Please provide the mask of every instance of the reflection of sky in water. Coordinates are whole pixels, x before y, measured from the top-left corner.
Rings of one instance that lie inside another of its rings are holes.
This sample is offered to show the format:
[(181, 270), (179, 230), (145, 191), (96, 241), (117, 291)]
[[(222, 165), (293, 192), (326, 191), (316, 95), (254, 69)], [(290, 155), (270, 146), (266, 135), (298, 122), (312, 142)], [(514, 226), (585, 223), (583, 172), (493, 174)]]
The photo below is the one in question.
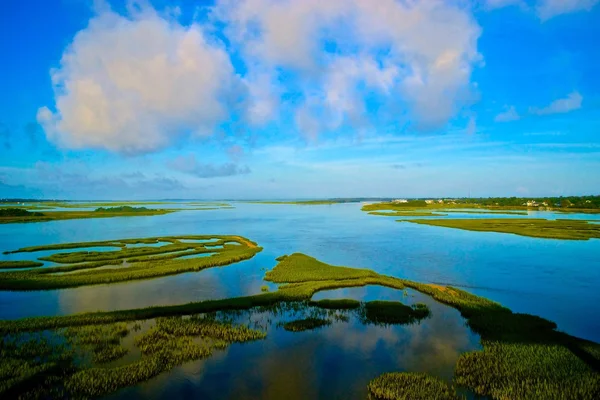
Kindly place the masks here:
[[(417, 371), (430, 373), (443, 379), (451, 380), (456, 361), (461, 353), (479, 348), (479, 337), (471, 333), (456, 310), (435, 302), (426, 296), (409, 291), (408, 302), (426, 302), (430, 307), (432, 316), (418, 324), (403, 326), (387, 326), (363, 325), (352, 315), (349, 322), (335, 322), (330, 326), (312, 331), (292, 333), (276, 327), (276, 322), (294, 319), (289, 315), (279, 318), (274, 317), (265, 340), (241, 344), (236, 344), (208, 359), (188, 363), (158, 377), (135, 387), (124, 389), (112, 395), (109, 399), (144, 398), (156, 399), (167, 398), (279, 399), (311, 399), (322, 398), (365, 399), (368, 381), (386, 371)], [(382, 289), (381, 294), (392, 295), (393, 289)], [(376, 292), (372, 290), (363, 297), (354, 297), (364, 300)], [(396, 291), (401, 298), (402, 292)]]
[[(325, 206), (268, 205), (236, 203), (236, 209), (208, 211), (184, 211), (160, 216), (70, 220), (30, 224), (0, 224), (0, 250), (11, 250), (21, 247), (45, 244), (171, 235), (212, 234), (233, 234), (248, 237), (265, 249), (253, 259), (235, 265), (143, 281), (40, 292), (0, 292), (0, 318), (14, 318), (23, 316), (65, 314), (103, 309), (118, 309), (183, 303), (211, 298), (220, 298), (259, 293), (265, 270), (273, 267), (277, 256), (301, 251), (331, 264), (373, 269), (382, 273), (419, 281), (453, 284), (498, 301), (516, 311), (539, 315), (557, 322), (561, 330), (590, 339), (600, 340), (600, 291), (596, 290), (600, 282), (600, 240), (568, 241), (530, 238), (507, 234), (474, 232), (396, 222), (396, 218), (376, 217), (360, 211), (360, 204)], [(558, 214), (542, 212), (530, 212), (528, 217), (548, 217), (598, 219), (599, 215)], [(480, 214), (464, 214), (464, 218), (480, 218)]]

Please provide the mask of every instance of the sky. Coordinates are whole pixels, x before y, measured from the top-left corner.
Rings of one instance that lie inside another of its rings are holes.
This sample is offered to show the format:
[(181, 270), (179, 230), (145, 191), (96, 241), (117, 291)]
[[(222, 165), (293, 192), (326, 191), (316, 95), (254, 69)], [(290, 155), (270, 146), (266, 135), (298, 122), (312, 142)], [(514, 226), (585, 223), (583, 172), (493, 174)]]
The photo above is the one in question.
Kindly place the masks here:
[(349, 197), (429, 197), (550, 196), (600, 194), (600, 0), (217, 0), (213, 1), (167, 0), (130, 1), (114, 0), (2, 0), (0, 10), (0, 198), (95, 199), (275, 199)]

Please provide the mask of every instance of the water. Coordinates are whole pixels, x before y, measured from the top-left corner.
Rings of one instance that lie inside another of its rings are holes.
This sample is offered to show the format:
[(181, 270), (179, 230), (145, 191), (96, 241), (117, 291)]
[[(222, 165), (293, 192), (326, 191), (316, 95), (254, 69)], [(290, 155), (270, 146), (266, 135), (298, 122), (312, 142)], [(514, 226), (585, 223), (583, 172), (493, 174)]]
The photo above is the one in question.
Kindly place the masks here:
[[(488, 232), (475, 232), (398, 222), (392, 217), (372, 216), (360, 211), (360, 204), (306, 206), (235, 203), (235, 209), (207, 211), (183, 211), (160, 216), (57, 221), (44, 223), (0, 225), (0, 251), (28, 246), (72, 242), (176, 235), (231, 234), (245, 236), (265, 248), (252, 259), (228, 266), (148, 280), (47, 291), (25, 292), (0, 292), (0, 318), (10, 319), (30, 316), (71, 314), (78, 312), (125, 309), (258, 294), (263, 284), (276, 291), (276, 285), (263, 282), (264, 273), (276, 264), (275, 257), (296, 252), (305, 253), (330, 264), (372, 269), (378, 272), (417, 281), (450, 284), (497, 301), (515, 311), (538, 315), (556, 322), (561, 330), (573, 335), (600, 342), (600, 240), (578, 241), (551, 240)], [(406, 298), (401, 291), (369, 286), (316, 294), (315, 298), (397, 299), (409, 304), (420, 296), (431, 306), (433, 316), (417, 325), (388, 327), (364, 326), (356, 321), (342, 322), (311, 332), (291, 333), (272, 326), (265, 341), (233, 345), (208, 359), (185, 364), (140, 385), (118, 392), (115, 396), (121, 398), (133, 397), (282, 398), (364, 398), (365, 382), (383, 372), (398, 370), (427, 371), (443, 378), (450, 377), (458, 354), (476, 348), (479, 340), (466, 327), (458, 312), (413, 292)], [(600, 221), (600, 215), (558, 214), (547, 212), (531, 212), (526, 216), (451, 213), (452, 218), (568, 218)], [(14, 259), (33, 259), (40, 253), (21, 253)]]
[(217, 351), (211, 358), (187, 363), (142, 384), (121, 390), (109, 396), (108, 399), (148, 398), (153, 399), (180, 398), (259, 399), (366, 399), (368, 381), (383, 373), (393, 371), (415, 371), (428, 373), (450, 382), (456, 362), (461, 353), (479, 349), (479, 338), (466, 327), (457, 311), (438, 303), (419, 293), (408, 290), (409, 296), (403, 296), (401, 291), (372, 286), (369, 287), (326, 292), (324, 298), (351, 297), (359, 299), (382, 298), (401, 300), (408, 304), (425, 301), (431, 309), (431, 317), (412, 325), (395, 325), (391, 326), (365, 325), (350, 313), (349, 322), (333, 322), (332, 325), (305, 332), (287, 332), (276, 323), (302, 318), (288, 313), (278, 317), (265, 313), (272, 321), (268, 327), (266, 340), (232, 345), (222, 351)]

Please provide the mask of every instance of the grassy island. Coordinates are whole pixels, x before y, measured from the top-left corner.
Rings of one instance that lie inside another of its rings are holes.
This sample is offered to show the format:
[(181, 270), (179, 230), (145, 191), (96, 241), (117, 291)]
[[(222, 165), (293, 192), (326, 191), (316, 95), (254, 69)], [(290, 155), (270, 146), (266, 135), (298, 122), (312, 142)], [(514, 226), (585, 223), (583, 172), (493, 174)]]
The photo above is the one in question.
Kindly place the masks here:
[[(347, 300), (322, 300), (311, 303), (310, 299), (316, 292), (335, 288), (380, 285), (397, 289), (411, 288), (459, 311), (471, 329), (481, 336), (483, 350), (463, 354), (458, 361), (455, 373), (456, 384), (493, 399), (596, 399), (600, 394), (600, 345), (558, 332), (553, 322), (532, 315), (515, 313), (497, 303), (453, 287), (421, 283), (379, 274), (370, 270), (328, 265), (304, 254), (297, 253), (279, 258), (276, 267), (267, 274), (266, 279), (279, 284), (278, 290), (244, 297), (203, 301), (179, 305), (51, 317), (42, 317), (0, 321), (4, 362), (0, 368), (0, 395), (7, 397), (37, 394), (42, 397), (55, 390), (65, 390), (67, 397), (88, 397), (99, 396), (148, 379), (186, 361), (208, 356), (213, 347), (223, 347), (233, 342), (265, 338), (265, 333), (215, 319), (217, 312), (256, 310), (264, 312), (288, 303), (296, 308), (324, 306), (321, 312), (327, 313), (336, 308), (371, 316), (378, 322), (406, 322), (406, 316), (418, 319), (430, 313), (425, 306), (376, 301), (358, 304)], [(372, 380), (368, 388), (371, 395), (378, 399), (455, 399), (455, 388), (427, 375), (420, 374), (391, 373)], [(125, 330), (131, 331), (130, 325), (140, 323), (152, 325), (134, 339), (142, 355), (138, 361), (117, 367), (97, 365), (93, 360), (114, 359), (124, 353), (117, 342)], [(71, 347), (52, 346), (44, 341), (49, 330), (60, 334), (73, 328), (77, 337), (70, 342), (79, 343), (91, 354), (92, 364), (72, 363)], [(306, 318), (288, 322), (290, 330), (300, 332), (320, 326), (325, 330), (330, 321), (315, 313)], [(37, 332), (47, 332), (30, 344), (25, 343), (27, 351), (18, 351), (24, 344), (13, 339), (23, 333), (32, 341)], [(112, 343), (105, 352), (96, 350), (95, 344), (99, 335)], [(107, 333), (99, 334), (97, 329), (108, 329)]]
[(106, 208), (99, 208), (94, 211), (54, 211), (34, 212), (16, 208), (12, 209), (6, 209), (0, 210), (0, 224), (7, 223), (38, 222), (45, 222), (57, 220), (96, 218), (139, 216), (147, 216), (162, 215), (176, 211), (165, 209), (157, 209), (135, 208), (127, 206), (122, 207)]
[(400, 220), (406, 222), (434, 226), (476, 231), (508, 233), (524, 236), (553, 239), (574, 240), (587, 240), (593, 238), (600, 238), (600, 224), (595, 224), (580, 220), (572, 220), (560, 219), (556, 220), (507, 218), (499, 219), (485, 219), (422, 219)]
[(44, 265), (43, 263), (34, 261), (22, 260), (18, 260), (16, 261), (0, 261), (0, 269), (11, 269), (30, 268), (34, 268), (39, 267)]
[[(152, 278), (186, 272), (197, 271), (210, 267), (227, 265), (251, 258), (262, 249), (254, 243), (240, 236), (223, 236), (195, 235), (190, 236), (176, 236), (92, 242), (71, 243), (21, 248), (9, 253), (35, 253), (36, 251), (70, 249), (78, 251), (55, 253), (40, 259), (65, 265), (22, 271), (0, 272), (0, 290), (32, 290), (66, 288), (87, 285), (102, 284)], [(85, 251), (90, 247), (112, 247), (116, 250), (102, 251)], [(181, 260), (181, 256), (199, 256)], [(208, 253), (210, 257), (200, 257)], [(159, 246), (149, 246), (153, 244), (162, 244)], [(140, 244), (143, 246), (127, 247)]]
[[(365, 204), (361, 209), (371, 215), (388, 216), (396, 217), (400, 216), (413, 217), (447, 216), (450, 213), (483, 214), (527, 215), (527, 211), (519, 211), (501, 210), (483, 207), (478, 204), (457, 204), (435, 203), (428, 203), (423, 200), (413, 200), (404, 202), (385, 202)], [(471, 210), (462, 208), (475, 208), (481, 210)]]
[(368, 389), (370, 395), (377, 400), (458, 400), (460, 399), (452, 388), (446, 383), (438, 379), (422, 373), (386, 373), (376, 378), (369, 382)]

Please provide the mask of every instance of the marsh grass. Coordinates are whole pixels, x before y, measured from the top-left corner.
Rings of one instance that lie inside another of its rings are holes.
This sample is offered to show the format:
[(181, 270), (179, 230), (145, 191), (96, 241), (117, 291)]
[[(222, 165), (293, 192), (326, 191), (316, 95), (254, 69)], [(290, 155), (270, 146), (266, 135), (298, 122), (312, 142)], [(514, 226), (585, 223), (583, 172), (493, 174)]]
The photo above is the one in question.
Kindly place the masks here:
[(45, 211), (42, 213), (36, 212), (25, 215), (11, 216), (0, 216), (0, 224), (9, 223), (40, 222), (44, 222), (56, 220), (81, 219), (94, 218), (124, 217), (141, 216), (152, 216), (168, 214), (180, 210), (174, 209), (147, 209), (149, 210), (137, 211), (110, 211), (98, 212), (90, 210), (91, 211)]
[(437, 212), (433, 212), (423, 211), (415, 209), (414, 211), (398, 211), (386, 212), (372, 211), (367, 214), (380, 216), (401, 217), (407, 216), (410, 217), (436, 216), (447, 216), (448, 214)]
[(74, 354), (63, 344), (55, 344), (43, 334), (29, 334), (24, 337), (4, 336), (0, 341), (0, 398), (19, 398), (23, 393), (30, 392), (35, 399), (35, 394), (40, 391), (46, 391), (45, 387), (56, 383), (73, 371)]
[(0, 208), (0, 221), (4, 218), (17, 217), (40, 217), (44, 215), (43, 213), (37, 212), (28, 211), (27, 209), (23, 208), (15, 208), (11, 207), (9, 208)]
[(147, 212), (152, 210), (145, 207), (134, 207), (126, 205), (125, 206), (107, 207), (101, 207), (97, 208), (93, 211), (103, 213), (126, 213)]
[[(276, 313), (280, 310), (300, 310), (311, 305), (310, 298), (318, 291), (344, 287), (380, 285), (402, 290), (408, 287), (430, 296), (437, 301), (457, 309), (466, 320), (470, 328), (481, 336), (484, 350), (463, 354), (457, 364), (455, 379), (457, 383), (473, 390), (479, 394), (498, 399), (596, 399), (600, 393), (600, 348), (598, 344), (582, 340), (557, 331), (553, 322), (532, 315), (515, 313), (495, 302), (452, 287), (420, 283), (377, 274), (373, 271), (332, 266), (302, 254), (298, 253), (279, 258), (277, 266), (266, 276), (279, 285), (279, 290), (250, 296), (219, 300), (211, 300), (180, 305), (52, 317), (42, 317), (0, 322), (0, 332), (6, 335), (18, 332), (28, 332), (77, 326), (103, 324), (206, 313), (234, 313), (246, 310), (269, 311)], [(122, 368), (97, 368), (80, 371), (67, 380), (66, 386), (80, 395), (98, 396), (121, 387), (145, 380), (186, 360), (207, 355), (206, 347), (223, 346), (233, 337), (257, 339), (261, 335), (238, 332), (230, 336), (210, 333), (199, 342), (190, 335), (222, 329), (211, 326), (213, 319), (193, 319), (207, 317), (182, 317), (173, 319), (158, 319), (151, 339), (146, 339), (146, 348), (140, 361)], [(410, 317), (423, 319), (429, 311), (425, 306), (390, 305), (386, 302), (371, 302), (347, 312), (371, 312), (377, 315), (370, 320), (382, 323), (410, 321)], [(393, 391), (398, 384), (416, 388), (414, 393), (428, 393), (422, 385), (427, 380), (402, 377), (393, 385), (381, 381), (379, 385)], [(298, 321), (312, 318), (325, 321), (335, 320), (335, 310), (314, 306), (308, 315), (304, 314)], [(388, 397), (417, 399), (420, 397)], [(164, 340), (164, 346), (154, 346)], [(348, 317), (340, 314), (340, 320)]]
[(306, 255), (299, 253), (295, 253), (291, 255), (278, 258), (279, 262), (274, 269), (266, 273), (265, 280), (276, 282), (295, 283), (301, 282), (334, 280), (347, 279), (357, 279), (378, 276), (375, 272), (368, 270), (355, 269), (346, 267), (331, 266)]
[(474, 231), (509, 233), (524, 236), (553, 239), (574, 240), (587, 240), (593, 238), (600, 238), (600, 225), (595, 224), (591, 224), (586, 221), (578, 220), (564, 220), (526, 219), (511, 218), (495, 219), (489, 219), (422, 219), (400, 220), (400, 222), (407, 222), (426, 225)]
[(600, 380), (597, 372), (592, 370), (566, 347), (555, 344), (525, 343), (514, 343), (483, 340), (484, 351), (473, 352), (462, 355), (458, 360), (455, 373), (457, 384), (471, 388), (478, 394), (498, 399), (600, 399)]
[(364, 304), (364, 316), (363, 323), (385, 324), (412, 324), (430, 316), (430, 311), (426, 304), (420, 303), (408, 306), (396, 301), (371, 301)]
[(0, 261), (0, 269), (11, 269), (30, 268), (34, 268), (43, 266), (44, 264), (40, 262), (25, 260), (21, 261)]
[(456, 394), (453, 388), (441, 380), (423, 373), (402, 373), (395, 372), (384, 374), (370, 381), (368, 387), (370, 399), (375, 400), (457, 400), (460, 398)]
[[(262, 249), (247, 239), (237, 236), (219, 236), (195, 235), (151, 238), (131, 239), (97, 242), (68, 243), (21, 248), (9, 253), (32, 252), (47, 250), (76, 249), (99, 246), (121, 247), (119, 251), (92, 252), (86, 251), (77, 251), (62, 253), (56, 253), (42, 259), (54, 262), (74, 265), (53, 267), (34, 270), (0, 272), (0, 290), (40, 290), (119, 282), (141, 279), (146, 279), (186, 272), (198, 271), (211, 267), (227, 265), (251, 258)], [(126, 244), (154, 244), (159, 242), (169, 242), (169, 244), (157, 247), (140, 247), (128, 248)], [(187, 259), (178, 259), (180, 256), (213, 252), (213, 257), (202, 257)], [(121, 264), (125, 259), (129, 264), (127, 268), (100, 269), (99, 267)], [(178, 239), (206, 240), (217, 239), (209, 244), (203, 242), (183, 243)], [(82, 270), (76, 273), (64, 274), (66, 272), (72, 272)], [(220, 244), (221, 248), (213, 247)], [(226, 244), (234, 242), (238, 244)]]
[(283, 327), (285, 330), (293, 332), (300, 332), (309, 330), (313, 330), (318, 328), (330, 325), (332, 322), (326, 319), (310, 317), (305, 319), (291, 321), (284, 324)]
[[(51, 332), (43, 332), (32, 337), (29, 333), (18, 336), (4, 337), (0, 343), (0, 352), (2, 359), (0, 366), (0, 397), (6, 398), (85, 398), (102, 396), (122, 387), (139, 383), (185, 362), (210, 356), (213, 349), (223, 349), (232, 343), (263, 339), (267, 333), (244, 326), (221, 322), (209, 317), (194, 316), (185, 318), (178, 317), (158, 318), (150, 329), (135, 338), (133, 343), (141, 350), (141, 358), (125, 365), (111, 366), (105, 363), (122, 357), (127, 351), (120, 345), (121, 339), (130, 333), (126, 323), (72, 327)], [(67, 339), (63, 342), (51, 341), (48, 337)]]
[(267, 333), (252, 329), (244, 325), (235, 325), (216, 321), (212, 318), (193, 316), (189, 318), (173, 317), (156, 319), (156, 325), (143, 334), (135, 338), (135, 344), (141, 349), (142, 357), (139, 361), (123, 366), (108, 368), (91, 368), (82, 370), (74, 374), (66, 381), (65, 386), (75, 397), (84, 396), (96, 397), (149, 379), (187, 361), (199, 359), (210, 356), (213, 349), (223, 349), (232, 343), (264, 339)]
[(121, 346), (121, 339), (129, 333), (126, 323), (115, 323), (106, 325), (94, 325), (79, 327), (70, 327), (61, 331), (69, 343), (84, 352), (83, 356), (85, 357), (87, 353), (91, 354), (91, 362), (96, 364), (109, 362), (120, 358), (127, 354), (127, 350)]

